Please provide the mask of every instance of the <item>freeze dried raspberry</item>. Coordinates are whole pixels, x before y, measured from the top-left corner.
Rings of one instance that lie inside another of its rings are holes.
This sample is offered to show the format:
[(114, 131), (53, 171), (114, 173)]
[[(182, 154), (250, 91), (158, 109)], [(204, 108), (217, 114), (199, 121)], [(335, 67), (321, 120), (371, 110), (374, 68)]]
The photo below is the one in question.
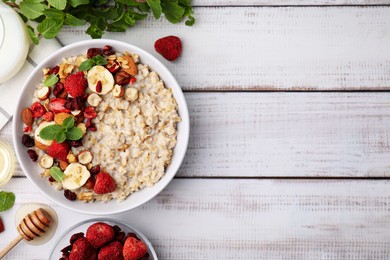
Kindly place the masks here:
[(64, 84), (65, 90), (73, 97), (83, 96), (88, 85), (88, 83), (83, 72), (78, 72), (78, 73), (70, 75), (65, 79), (65, 86)]
[(182, 44), (180, 38), (179, 38), (175, 36), (167, 36), (156, 41), (154, 46), (156, 51), (161, 54), (164, 58), (170, 61), (176, 60), (180, 55), (182, 51)]
[(33, 118), (38, 118), (42, 116), (43, 116), (46, 111), (45, 107), (40, 103), (38, 102), (36, 102), (32, 104), (31, 109)]
[(44, 120), (48, 122), (49, 122), (53, 121), (54, 117), (54, 116), (53, 112), (48, 111), (42, 116), (43, 120)]
[(83, 113), (85, 118), (90, 119), (96, 118), (97, 116), (97, 114), (94, 108), (92, 107), (87, 107), (84, 109), (84, 113)]

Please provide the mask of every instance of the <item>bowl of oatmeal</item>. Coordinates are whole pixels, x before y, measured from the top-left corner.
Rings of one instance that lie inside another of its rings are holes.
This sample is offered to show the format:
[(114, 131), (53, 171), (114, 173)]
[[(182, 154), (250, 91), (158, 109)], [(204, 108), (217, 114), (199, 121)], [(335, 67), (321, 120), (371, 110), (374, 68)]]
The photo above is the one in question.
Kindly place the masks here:
[(103, 39), (78, 42), (67, 46), (54, 53), (36, 67), (27, 80), (19, 99), (13, 122), (15, 151), (23, 171), (35, 187), (51, 200), (64, 207), (81, 213), (102, 215), (118, 213), (132, 209), (150, 200), (166, 187), (178, 170), (186, 152), (189, 135), (189, 117), (185, 98), (178, 83), (166, 67), (150, 54), (135, 46), (119, 41)]

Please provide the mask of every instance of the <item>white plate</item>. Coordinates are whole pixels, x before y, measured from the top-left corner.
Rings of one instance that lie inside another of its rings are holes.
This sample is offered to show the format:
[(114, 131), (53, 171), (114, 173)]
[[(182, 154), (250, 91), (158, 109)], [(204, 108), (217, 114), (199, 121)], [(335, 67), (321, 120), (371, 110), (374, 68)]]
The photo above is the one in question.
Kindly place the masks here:
[[(188, 110), (184, 96), (179, 85), (174, 77), (164, 65), (149, 53), (137, 47), (130, 44), (118, 41), (105, 39), (89, 40), (75, 43), (62, 48), (51, 55), (35, 68), (31, 75), (28, 78), (23, 88), (22, 93), (18, 101), (17, 106), (13, 120), (13, 132), (14, 144), (17, 157), (24, 172), (29, 179), (44, 195), (57, 204), (71, 210), (78, 212), (87, 214), (104, 215), (113, 214), (126, 211), (134, 208), (150, 200), (165, 188), (172, 179), (178, 170), (184, 158), (188, 144), (190, 125)], [(164, 82), (166, 87), (171, 88), (174, 96), (178, 104), (179, 114), (182, 119), (178, 126), (177, 144), (173, 152), (172, 163), (167, 167), (165, 176), (152, 187), (143, 189), (132, 194), (124, 202), (119, 202), (112, 200), (106, 203), (101, 202), (89, 203), (84, 203), (81, 201), (70, 201), (64, 197), (63, 191), (57, 191), (48, 183), (47, 179), (41, 178), (42, 169), (29, 158), (26, 147), (21, 142), (21, 138), (23, 134), (23, 123), (21, 119), (21, 111), (25, 108), (31, 106), (32, 102), (33, 92), (37, 85), (42, 79), (42, 69), (46, 67), (52, 67), (60, 63), (62, 58), (79, 55), (85, 53), (88, 48), (101, 48), (105, 45), (111, 45), (116, 51), (123, 52), (128, 51), (139, 55), (142, 63), (149, 65), (152, 70), (156, 71)]]

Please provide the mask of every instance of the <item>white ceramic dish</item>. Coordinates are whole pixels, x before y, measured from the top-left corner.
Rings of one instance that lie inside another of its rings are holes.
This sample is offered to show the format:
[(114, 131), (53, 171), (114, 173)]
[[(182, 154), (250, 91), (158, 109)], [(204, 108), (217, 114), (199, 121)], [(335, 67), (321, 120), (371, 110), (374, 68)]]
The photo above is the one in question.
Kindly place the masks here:
[(154, 250), (150, 241), (141, 233), (137, 230), (127, 224), (110, 219), (90, 219), (92, 220), (87, 220), (77, 224), (73, 226), (66, 231), (64, 233), (59, 239), (52, 250), (49, 260), (56, 260), (60, 259), (62, 255), (61, 250), (69, 245), (69, 240), (73, 234), (81, 232), (85, 234), (89, 226), (97, 222), (103, 222), (113, 226), (116, 225), (120, 227), (126, 234), (131, 232), (136, 234), (139, 239), (144, 242), (147, 246), (149, 256), (149, 260), (158, 260), (157, 254)]
[[(25, 83), (17, 104), (17, 108), (13, 120), (13, 136), (15, 149), (17, 157), (24, 172), (31, 182), (49, 199), (61, 206), (74, 211), (87, 214), (102, 215), (114, 214), (132, 209), (150, 200), (165, 188), (175, 175), (181, 164), (186, 152), (189, 137), (190, 123), (187, 105), (183, 94), (179, 85), (174, 77), (165, 66), (149, 53), (137, 47), (130, 44), (118, 41), (105, 39), (89, 40), (74, 43), (62, 48), (51, 55), (36, 67)], [(148, 64), (153, 70), (157, 72), (167, 87), (172, 89), (175, 98), (178, 104), (179, 114), (182, 120), (178, 125), (177, 145), (176, 145), (171, 163), (166, 170), (164, 177), (151, 188), (145, 188), (132, 194), (124, 202), (119, 202), (112, 200), (106, 203), (101, 202), (89, 203), (84, 203), (80, 201), (70, 201), (65, 198), (62, 191), (58, 191), (48, 184), (46, 179), (41, 178), (40, 174), (43, 170), (29, 158), (26, 147), (21, 143), (21, 138), (23, 134), (23, 123), (21, 119), (21, 111), (26, 107), (31, 107), (33, 91), (42, 79), (42, 69), (46, 67), (51, 67), (60, 63), (62, 58), (78, 55), (86, 52), (88, 48), (100, 48), (106, 45), (111, 45), (116, 51), (123, 52), (128, 51), (139, 55), (143, 64)]]

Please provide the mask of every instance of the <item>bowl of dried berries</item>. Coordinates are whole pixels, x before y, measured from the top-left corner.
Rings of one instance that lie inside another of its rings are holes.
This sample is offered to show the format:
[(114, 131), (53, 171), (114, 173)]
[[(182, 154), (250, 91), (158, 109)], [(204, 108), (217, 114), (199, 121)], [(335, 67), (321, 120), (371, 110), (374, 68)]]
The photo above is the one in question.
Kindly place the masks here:
[(54, 247), (49, 260), (68, 259), (130, 259), (153, 260), (158, 260), (157, 256), (151, 244), (143, 234), (134, 228), (126, 224), (110, 219), (93, 219), (79, 223), (72, 227), (62, 235)]
[(180, 87), (175, 79), (165, 66), (149, 53), (135, 46), (122, 42), (104, 39), (83, 41), (69, 45), (57, 51), (36, 67), (26, 82), (19, 100), (13, 122), (14, 126), (14, 141), (16, 153), (23, 170), (31, 182), (47, 197), (63, 207), (83, 213), (104, 215), (117, 213), (132, 209), (146, 202), (158, 194), (171, 180), (178, 170), (186, 152), (189, 135), (189, 117), (186, 102)]

